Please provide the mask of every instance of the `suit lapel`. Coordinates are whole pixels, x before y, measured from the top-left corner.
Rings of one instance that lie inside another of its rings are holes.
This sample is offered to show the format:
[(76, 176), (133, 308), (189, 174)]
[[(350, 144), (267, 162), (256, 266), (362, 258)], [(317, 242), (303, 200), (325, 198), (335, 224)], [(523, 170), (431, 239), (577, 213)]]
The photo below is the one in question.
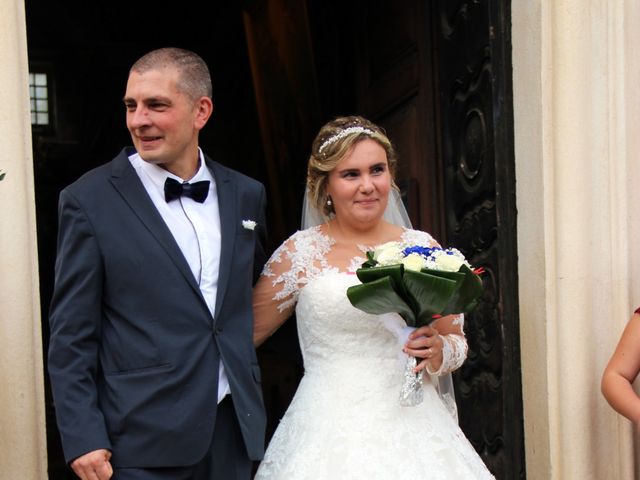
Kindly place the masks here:
[(220, 217), (221, 241), (220, 259), (216, 300), (215, 313), (214, 318), (217, 318), (232, 271), (231, 272), (233, 250), (237, 228), (237, 224), (240, 220), (237, 217), (237, 207), (235, 199), (236, 193), (236, 184), (225, 169), (215, 162), (207, 158), (207, 165), (213, 173), (216, 184)]
[(134, 213), (159, 243), (198, 296), (206, 308), (206, 303), (204, 299), (188, 264), (169, 229), (149, 197), (137, 174), (129, 161), (126, 150), (123, 150), (113, 163), (111, 182), (130, 207)]

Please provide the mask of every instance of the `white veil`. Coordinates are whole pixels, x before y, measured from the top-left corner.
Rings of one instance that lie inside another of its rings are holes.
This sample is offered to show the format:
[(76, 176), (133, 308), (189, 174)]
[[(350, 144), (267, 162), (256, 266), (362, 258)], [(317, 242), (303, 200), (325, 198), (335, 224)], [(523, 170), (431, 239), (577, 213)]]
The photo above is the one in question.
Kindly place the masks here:
[[(389, 193), (387, 206), (383, 216), (385, 220), (392, 224), (411, 229), (412, 227), (407, 211), (402, 201), (401, 195), (397, 189), (392, 188)], [(303, 230), (309, 228), (325, 223), (328, 219), (310, 202), (308, 192), (304, 196), (301, 221), (301, 227)]]
[[(395, 225), (410, 229), (412, 228), (411, 222), (401, 197), (400, 193), (396, 188), (392, 188), (389, 194), (387, 206), (383, 216), (386, 221)], [(455, 420), (458, 421), (457, 408), (455, 401), (455, 393), (451, 374), (449, 373), (437, 377), (432, 375), (431, 379), (435, 386), (443, 402)], [(302, 211), (301, 226), (303, 230), (309, 228), (325, 223), (328, 219), (313, 204), (309, 198), (309, 193), (307, 189), (304, 198)]]

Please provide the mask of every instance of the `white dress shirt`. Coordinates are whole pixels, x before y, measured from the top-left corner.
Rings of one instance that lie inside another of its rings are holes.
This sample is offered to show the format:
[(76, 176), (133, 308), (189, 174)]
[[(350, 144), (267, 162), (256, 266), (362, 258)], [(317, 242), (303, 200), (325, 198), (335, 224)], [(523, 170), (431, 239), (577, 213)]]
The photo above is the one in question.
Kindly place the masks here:
[[(147, 192), (172, 234), (189, 265), (213, 318), (215, 308), (218, 280), (221, 244), (221, 234), (220, 219), (216, 185), (212, 174), (207, 167), (201, 150), (199, 148), (200, 167), (192, 179), (185, 179), (190, 183), (205, 180), (210, 180), (208, 196), (202, 204), (188, 197), (181, 197), (170, 202), (165, 202), (164, 191), (164, 184), (167, 177), (173, 178), (181, 183), (185, 180), (156, 165), (146, 162), (136, 153), (129, 158)], [(218, 403), (229, 393), (230, 389), (222, 360), (219, 366)]]

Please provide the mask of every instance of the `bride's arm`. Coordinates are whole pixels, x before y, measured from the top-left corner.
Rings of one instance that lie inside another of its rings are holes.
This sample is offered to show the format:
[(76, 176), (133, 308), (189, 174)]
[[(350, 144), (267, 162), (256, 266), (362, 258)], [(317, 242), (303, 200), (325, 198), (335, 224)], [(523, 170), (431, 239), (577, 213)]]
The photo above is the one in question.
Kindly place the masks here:
[(464, 315), (448, 315), (435, 321), (429, 326), (421, 327), (413, 332), (405, 346), (405, 353), (424, 359), (415, 367), (416, 372), (423, 369), (433, 375), (441, 375), (452, 372), (460, 367), (466, 359), (468, 346), (463, 329)]
[(293, 242), (289, 240), (278, 248), (267, 263), (253, 291), (254, 335), (254, 345), (259, 346), (281, 326), (293, 313), (297, 299), (299, 287), (298, 282), (299, 272), (295, 270), (292, 261)]
[(275, 299), (276, 291), (273, 286), (271, 278), (262, 275), (254, 288), (253, 295), (254, 327), (253, 339), (256, 347), (262, 344), (267, 339), (292, 315), (295, 305), (295, 303), (281, 310), (278, 307), (278, 303)]

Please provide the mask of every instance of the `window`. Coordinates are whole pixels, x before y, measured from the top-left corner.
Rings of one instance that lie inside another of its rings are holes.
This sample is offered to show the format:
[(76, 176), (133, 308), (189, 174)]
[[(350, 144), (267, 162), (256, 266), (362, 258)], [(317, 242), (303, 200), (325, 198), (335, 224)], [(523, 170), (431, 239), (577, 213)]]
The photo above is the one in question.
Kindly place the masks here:
[(29, 83), (31, 111), (31, 122), (32, 126), (41, 126), (46, 127), (50, 125), (50, 110), (48, 77), (46, 73), (36, 72), (29, 72)]

